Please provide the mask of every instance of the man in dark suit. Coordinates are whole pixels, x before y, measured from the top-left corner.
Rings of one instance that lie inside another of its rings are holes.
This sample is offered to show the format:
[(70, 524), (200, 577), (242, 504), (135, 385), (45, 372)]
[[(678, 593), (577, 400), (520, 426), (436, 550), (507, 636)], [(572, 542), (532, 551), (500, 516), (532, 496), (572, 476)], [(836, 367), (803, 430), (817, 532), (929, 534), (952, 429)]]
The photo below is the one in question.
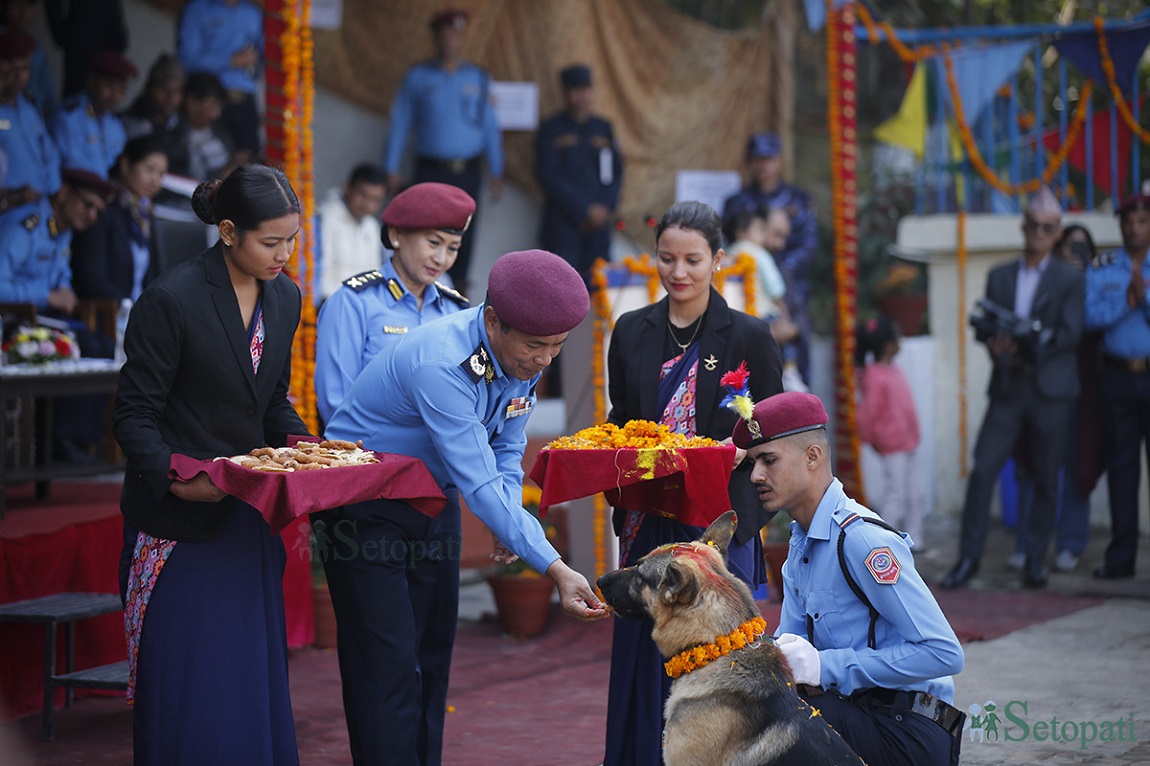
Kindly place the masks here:
[(1025, 587), (1038, 588), (1046, 586), (1045, 558), (1055, 518), (1059, 468), (1064, 462), (1068, 433), (1067, 424), (1073, 400), (1079, 389), (1075, 351), (1084, 325), (1084, 279), (1078, 271), (1050, 252), (1061, 233), (1061, 207), (1052, 192), (1044, 188), (1030, 199), (1023, 216), (1024, 251), (1021, 259), (995, 267), (988, 276), (986, 299), (1032, 324), (1025, 336), (979, 329), (975, 335), (989, 350), (994, 366), (989, 389), (989, 404), (975, 448), (974, 467), (967, 486), (958, 561), (941, 583), (944, 588), (961, 588), (977, 573), (988, 529), (990, 502), (996, 479), (1019, 438), (1025, 437), (1035, 481), (1035, 502), (1028, 522), (1026, 560), (1021, 579)]

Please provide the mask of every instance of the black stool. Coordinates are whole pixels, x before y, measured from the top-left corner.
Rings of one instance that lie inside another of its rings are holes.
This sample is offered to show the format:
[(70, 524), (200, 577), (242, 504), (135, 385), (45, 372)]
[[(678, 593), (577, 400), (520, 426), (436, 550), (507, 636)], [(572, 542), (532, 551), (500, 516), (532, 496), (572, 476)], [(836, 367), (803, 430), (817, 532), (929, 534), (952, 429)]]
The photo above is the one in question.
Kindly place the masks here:
[[(74, 669), (75, 621), (122, 611), (122, 605), (118, 595), (93, 593), (61, 593), (43, 597), (0, 604), (0, 623), (36, 623), (44, 625), (44, 697), (42, 739), (54, 740), (54, 691), (61, 687), (66, 689), (65, 707), (71, 707), (74, 688), (126, 690), (129, 672), (127, 660), (78, 671)], [(60, 623), (65, 626), (66, 657), (66, 673), (56, 675), (56, 628)]]

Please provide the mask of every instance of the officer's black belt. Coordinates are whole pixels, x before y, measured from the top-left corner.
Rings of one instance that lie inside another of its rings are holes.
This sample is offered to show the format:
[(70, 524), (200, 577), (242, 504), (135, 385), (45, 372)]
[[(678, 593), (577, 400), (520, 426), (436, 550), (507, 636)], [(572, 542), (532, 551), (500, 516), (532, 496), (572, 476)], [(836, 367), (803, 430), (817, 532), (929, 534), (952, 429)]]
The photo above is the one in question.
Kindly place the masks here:
[(900, 700), (904, 700), (909, 711), (933, 720), (950, 734), (957, 735), (964, 724), (965, 716), (961, 711), (929, 693), (913, 691), (873, 688), (855, 693), (854, 697), (869, 696), (887, 706), (895, 706)]
[(422, 156), (416, 158), (417, 164), (455, 174), (460, 174), (466, 171), (478, 169), (481, 159), (480, 155), (470, 158), (450, 158), (446, 159)]
[(1103, 358), (1105, 366), (1114, 368), (1133, 373), (1145, 373), (1150, 371), (1150, 357), (1127, 358), (1110, 355), (1104, 355)]

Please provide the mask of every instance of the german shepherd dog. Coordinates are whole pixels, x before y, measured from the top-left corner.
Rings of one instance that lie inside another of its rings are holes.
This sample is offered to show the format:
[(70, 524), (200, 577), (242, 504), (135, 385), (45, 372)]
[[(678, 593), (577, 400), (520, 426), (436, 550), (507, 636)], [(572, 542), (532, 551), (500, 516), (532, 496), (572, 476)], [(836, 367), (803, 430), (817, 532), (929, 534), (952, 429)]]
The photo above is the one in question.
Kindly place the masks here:
[[(800, 698), (793, 687), (792, 675), (784, 657), (768, 635), (675, 678), (664, 711), (663, 755), (665, 766), (830, 766), (858, 766), (862, 761), (819, 714)], [(736, 514), (730, 510), (710, 525), (696, 542), (665, 545), (646, 555), (634, 566), (607, 573), (596, 581), (605, 599), (618, 617), (629, 619), (649, 618), (655, 623), (651, 636), (664, 657), (670, 658), (738, 631), (742, 624), (761, 615), (747, 586), (728, 571), (725, 555), (736, 526)]]

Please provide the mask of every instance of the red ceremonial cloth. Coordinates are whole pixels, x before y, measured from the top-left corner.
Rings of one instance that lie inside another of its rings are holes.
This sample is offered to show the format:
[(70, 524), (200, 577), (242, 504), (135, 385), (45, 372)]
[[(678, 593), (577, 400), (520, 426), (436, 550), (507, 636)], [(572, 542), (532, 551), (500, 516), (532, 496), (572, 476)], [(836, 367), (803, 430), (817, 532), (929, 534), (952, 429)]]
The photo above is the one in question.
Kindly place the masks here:
[(259, 510), (275, 534), (285, 528), (293, 519), (306, 514), (352, 503), (384, 498), (402, 500), (432, 518), (438, 517), (446, 501), (445, 496), (422, 461), (413, 457), (383, 453), (373, 453), (381, 461), (375, 464), (331, 467), (319, 470), (289, 472), (264, 472), (243, 467), (227, 459), (199, 460), (173, 452), (168, 475), (175, 480), (189, 481), (201, 472), (206, 473), (216, 486)]
[(676, 449), (638, 449), (540, 450), (529, 475), (542, 489), (541, 511), (551, 505), (603, 492), (612, 506), (677, 517), (685, 525), (706, 526), (731, 507), (727, 489), (736, 450), (733, 445)]

